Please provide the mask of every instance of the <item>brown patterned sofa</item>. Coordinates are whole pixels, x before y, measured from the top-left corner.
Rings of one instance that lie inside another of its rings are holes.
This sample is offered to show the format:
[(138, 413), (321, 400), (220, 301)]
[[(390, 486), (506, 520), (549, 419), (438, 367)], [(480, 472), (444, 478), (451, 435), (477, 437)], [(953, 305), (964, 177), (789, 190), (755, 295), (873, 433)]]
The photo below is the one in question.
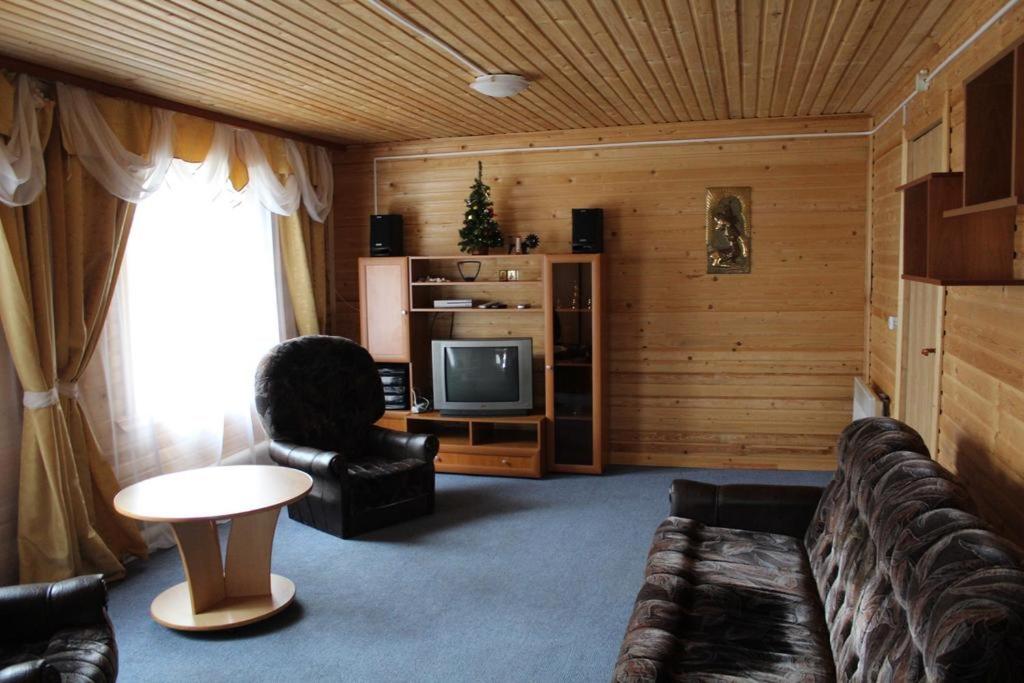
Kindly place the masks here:
[(823, 492), (807, 487), (716, 486), (679, 480), (672, 485), (672, 514), (658, 528), (649, 554), (644, 585), (638, 596), (614, 672), (614, 682), (673, 681), (1024, 681), (1024, 566), (1020, 549), (995, 533), (973, 514), (972, 501), (957, 478), (930, 459), (918, 434), (895, 419), (873, 418), (854, 422), (840, 435), (836, 476)]

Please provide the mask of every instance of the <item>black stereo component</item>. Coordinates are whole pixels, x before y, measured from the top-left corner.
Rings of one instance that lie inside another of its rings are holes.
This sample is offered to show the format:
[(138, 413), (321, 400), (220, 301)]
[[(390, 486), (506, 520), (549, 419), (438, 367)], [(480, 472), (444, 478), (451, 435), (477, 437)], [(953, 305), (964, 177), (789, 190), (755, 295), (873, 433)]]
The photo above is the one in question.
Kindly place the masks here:
[(370, 256), (400, 256), (404, 255), (402, 214), (387, 214), (385, 215), (370, 215)]
[(572, 213), (572, 253), (603, 253), (603, 209), (597, 208), (573, 208)]
[(409, 366), (405, 364), (377, 364), (378, 372), (383, 386), (385, 405), (385, 410), (409, 410)]

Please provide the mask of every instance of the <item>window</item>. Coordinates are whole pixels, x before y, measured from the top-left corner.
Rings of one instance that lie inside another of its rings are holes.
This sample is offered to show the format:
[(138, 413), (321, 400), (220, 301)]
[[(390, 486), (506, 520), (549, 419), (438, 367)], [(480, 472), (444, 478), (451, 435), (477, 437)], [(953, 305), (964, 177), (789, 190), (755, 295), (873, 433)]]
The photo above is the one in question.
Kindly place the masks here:
[(109, 415), (90, 415), (95, 429), (123, 484), (171, 471), (216, 464), (224, 457), (246, 450), (265, 438), (252, 408), (254, 371), (260, 359), (281, 337), (272, 215), (247, 193), (215, 192), (187, 172), (189, 165), (177, 160), (162, 189), (137, 206), (118, 285), (97, 357), (83, 390), (90, 393), (105, 392), (105, 396), (86, 397), (85, 404), (91, 411), (108, 407)]

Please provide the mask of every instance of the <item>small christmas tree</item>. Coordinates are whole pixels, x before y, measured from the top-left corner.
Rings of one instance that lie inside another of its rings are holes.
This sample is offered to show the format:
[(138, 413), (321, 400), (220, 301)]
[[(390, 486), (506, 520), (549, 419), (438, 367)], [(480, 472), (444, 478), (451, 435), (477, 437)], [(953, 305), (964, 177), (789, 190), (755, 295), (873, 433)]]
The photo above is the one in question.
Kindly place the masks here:
[(498, 223), (494, 217), (493, 204), (490, 198), (490, 187), (482, 181), (482, 162), (478, 162), (478, 173), (466, 202), (466, 210), (464, 216), (464, 226), (459, 232), (460, 239), (459, 246), (463, 252), (470, 252), (476, 250), (486, 251), (489, 247), (503, 246), (503, 237)]

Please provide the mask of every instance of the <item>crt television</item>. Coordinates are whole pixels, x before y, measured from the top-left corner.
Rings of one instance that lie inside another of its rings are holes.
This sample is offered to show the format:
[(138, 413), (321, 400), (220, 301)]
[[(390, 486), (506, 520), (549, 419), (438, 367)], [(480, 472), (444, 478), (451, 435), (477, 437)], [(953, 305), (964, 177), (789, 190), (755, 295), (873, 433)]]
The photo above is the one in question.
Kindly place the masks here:
[(533, 393), (532, 384), (533, 372), (532, 339), (522, 339), (432, 340), (432, 363), (435, 407), (444, 415), (519, 415), (529, 413), (533, 407)]

